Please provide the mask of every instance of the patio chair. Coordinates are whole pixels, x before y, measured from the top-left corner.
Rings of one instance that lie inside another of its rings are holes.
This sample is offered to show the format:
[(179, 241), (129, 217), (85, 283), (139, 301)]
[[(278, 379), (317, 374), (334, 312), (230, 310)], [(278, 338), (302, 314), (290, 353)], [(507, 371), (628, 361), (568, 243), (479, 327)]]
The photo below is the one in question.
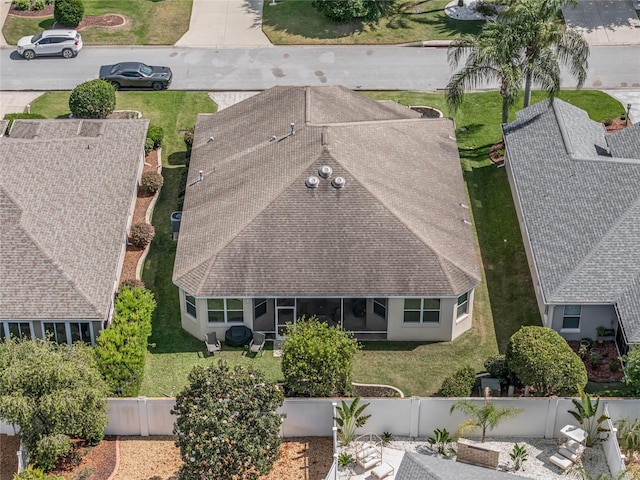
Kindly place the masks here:
[(253, 332), (253, 337), (250, 343), (246, 348), (248, 348), (248, 351), (257, 355), (259, 353), (262, 355), (264, 352), (263, 348), (265, 344), (266, 340), (265, 334), (257, 332)]
[(205, 335), (205, 339), (204, 341), (206, 345), (208, 353), (212, 354), (216, 351), (221, 351), (221, 346), (220, 342), (217, 338), (216, 332), (211, 332)]

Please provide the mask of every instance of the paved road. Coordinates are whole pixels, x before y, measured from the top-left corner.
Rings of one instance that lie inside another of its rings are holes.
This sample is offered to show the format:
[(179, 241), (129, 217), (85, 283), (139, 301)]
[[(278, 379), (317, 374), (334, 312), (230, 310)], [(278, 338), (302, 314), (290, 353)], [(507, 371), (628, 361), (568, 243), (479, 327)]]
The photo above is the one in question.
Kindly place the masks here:
[[(0, 49), (0, 90), (52, 90), (71, 89), (80, 83), (97, 77), (99, 66), (117, 61), (138, 60), (151, 64), (168, 65), (173, 69), (175, 79), (171, 88), (181, 90), (262, 90), (275, 85), (300, 85), (341, 84), (353, 89), (387, 89), (433, 91), (444, 88), (451, 74), (446, 58), (446, 48), (390, 47), (300, 47), (251, 49), (187, 49), (171, 47), (127, 47), (121, 48), (87, 47), (75, 59), (41, 58), (30, 61), (22, 60), (12, 49)], [(589, 74), (585, 87), (599, 89), (640, 88), (640, 46), (592, 46)], [(570, 88), (576, 85), (568, 76), (563, 75), (563, 86)], [(486, 85), (481, 88), (495, 88), (497, 85)]]

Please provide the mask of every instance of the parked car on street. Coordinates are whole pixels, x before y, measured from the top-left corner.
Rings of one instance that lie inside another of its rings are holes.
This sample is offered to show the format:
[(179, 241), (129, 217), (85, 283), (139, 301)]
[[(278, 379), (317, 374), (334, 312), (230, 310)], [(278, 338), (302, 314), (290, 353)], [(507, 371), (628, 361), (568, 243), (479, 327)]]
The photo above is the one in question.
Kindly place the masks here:
[(117, 89), (124, 87), (152, 88), (155, 90), (160, 90), (168, 88), (172, 79), (172, 72), (169, 67), (161, 66), (150, 66), (140, 62), (123, 62), (112, 65), (105, 65), (100, 67), (99, 78), (108, 81)]
[(37, 56), (50, 56), (61, 55), (65, 58), (71, 58), (77, 55), (83, 45), (81, 35), (75, 30), (51, 29), (53, 30), (45, 30), (33, 36), (27, 36), (20, 38), (17, 44), (17, 53), (29, 60), (33, 59)]

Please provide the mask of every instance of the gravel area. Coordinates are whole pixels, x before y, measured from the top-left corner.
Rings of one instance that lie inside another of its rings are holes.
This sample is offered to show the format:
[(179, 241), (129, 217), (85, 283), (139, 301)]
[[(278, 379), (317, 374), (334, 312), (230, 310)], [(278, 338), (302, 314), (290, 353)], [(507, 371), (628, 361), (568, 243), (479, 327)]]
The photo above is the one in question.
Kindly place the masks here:
[[(511, 473), (535, 480), (564, 480), (577, 477), (571, 474), (565, 474), (556, 467), (548, 463), (548, 458), (558, 450), (557, 439), (519, 438), (488, 438), (483, 445), (500, 451), (500, 459), (499, 470)], [(600, 473), (610, 474), (601, 444), (597, 444), (593, 447), (587, 449), (581, 462), (585, 469), (596, 479)], [(433, 455), (426, 438), (412, 439), (408, 437), (396, 437), (393, 441), (387, 444), (387, 448), (413, 452), (429, 455)], [(516, 442), (525, 446), (528, 452), (528, 459), (524, 464), (522, 470), (516, 472), (512, 471), (512, 464), (509, 455)], [(339, 478), (345, 480), (358, 477), (354, 469), (342, 469)], [(480, 444), (479, 440), (466, 439), (472, 443)]]

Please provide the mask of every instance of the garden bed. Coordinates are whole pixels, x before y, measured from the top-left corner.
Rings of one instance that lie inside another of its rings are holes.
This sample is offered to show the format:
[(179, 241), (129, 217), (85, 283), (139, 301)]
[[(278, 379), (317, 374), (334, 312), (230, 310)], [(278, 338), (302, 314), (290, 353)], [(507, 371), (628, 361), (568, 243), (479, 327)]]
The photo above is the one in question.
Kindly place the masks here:
[(569, 341), (568, 343), (574, 352), (580, 356), (584, 363), (587, 371), (588, 380), (595, 382), (620, 382), (624, 377), (618, 351), (614, 341), (593, 342), (592, 346), (581, 352), (580, 347), (580, 341)]

